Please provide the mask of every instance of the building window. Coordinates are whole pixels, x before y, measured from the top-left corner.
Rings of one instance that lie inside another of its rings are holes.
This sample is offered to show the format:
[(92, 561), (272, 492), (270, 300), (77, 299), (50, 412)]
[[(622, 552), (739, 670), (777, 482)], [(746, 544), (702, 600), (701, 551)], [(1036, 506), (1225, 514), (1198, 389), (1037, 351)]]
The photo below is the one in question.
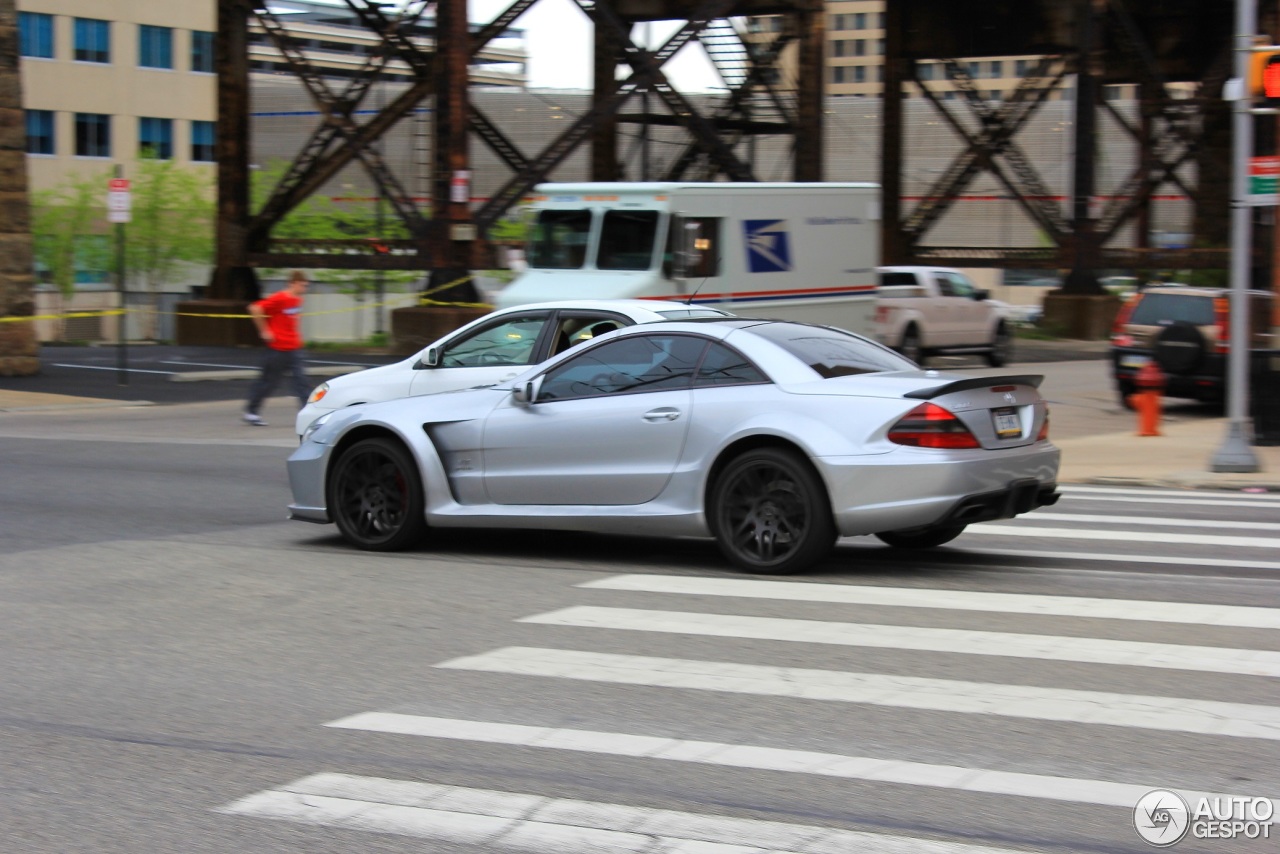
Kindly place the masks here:
[(79, 61), (97, 63), (110, 63), (110, 23), (104, 20), (76, 18), (74, 22), (74, 60)]
[(20, 45), (21, 55), (26, 57), (47, 58), (54, 58), (54, 39), (53, 16), (48, 14), (29, 12), (19, 12)]
[(854, 42), (854, 56), (866, 56), (866, 40), (862, 39), (856, 39)]
[(835, 40), (833, 43), (833, 56), (838, 58), (845, 56), (845, 40)]
[(1003, 65), (1002, 61), (996, 60), (990, 62), (990, 77), (993, 79), (998, 79), (1003, 77)]
[(866, 83), (866, 66), (856, 66), (853, 68), (854, 74), (854, 83)]
[(982, 78), (981, 65), (979, 62), (969, 62), (967, 65), (967, 72), (969, 77), (974, 80)]
[(924, 81), (929, 80), (933, 80), (935, 76), (935, 69), (936, 67), (934, 63), (918, 63), (916, 69), (918, 79)]
[(215, 123), (211, 121), (191, 121), (191, 162), (213, 162), (215, 158)]
[(143, 117), (139, 119), (139, 151), (141, 155), (154, 157), (161, 160), (173, 159), (173, 121), (170, 119)]
[(111, 125), (111, 116), (103, 114), (77, 113), (75, 117), (75, 134), (76, 138), (75, 151), (76, 156), (93, 157), (111, 157), (110, 135)]
[(878, 15), (878, 28), (882, 30), (886, 29), (887, 23), (887, 13), (881, 11)]
[(54, 112), (46, 110), (25, 110), (26, 136), (26, 152), (30, 154), (37, 154), (50, 155), (55, 154), (54, 117)]
[(1016, 61), (1015, 66), (1015, 73), (1017, 77), (1022, 78), (1026, 77), (1028, 72), (1029, 64), (1028, 60), (1021, 59)]
[(205, 31), (191, 31), (191, 72), (214, 73), (214, 33)]
[(160, 27), (147, 25), (139, 25), (139, 58), (138, 63), (140, 67), (167, 69), (173, 69), (172, 42), (172, 29), (167, 27)]

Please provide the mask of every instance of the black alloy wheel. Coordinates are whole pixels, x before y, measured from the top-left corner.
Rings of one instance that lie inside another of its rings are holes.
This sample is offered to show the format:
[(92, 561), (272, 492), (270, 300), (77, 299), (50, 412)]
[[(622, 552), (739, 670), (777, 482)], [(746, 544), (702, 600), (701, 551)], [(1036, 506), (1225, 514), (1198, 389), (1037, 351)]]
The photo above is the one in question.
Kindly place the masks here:
[(373, 438), (359, 441), (343, 451), (332, 470), (328, 487), (329, 512), (344, 537), (355, 546), (365, 550), (390, 551), (402, 549), (421, 539), (427, 529), (424, 516), (425, 500), (421, 479), (412, 455), (398, 442), (384, 438)]
[(896, 548), (915, 549), (923, 549), (932, 548), (950, 542), (960, 535), (966, 529), (964, 524), (957, 525), (941, 525), (923, 528), (906, 530), (881, 532), (874, 535), (888, 545)]
[(731, 461), (716, 479), (712, 488), (708, 515), (718, 547), (731, 563), (748, 572), (764, 574), (793, 574), (809, 568), (830, 552), (837, 537), (827, 494), (823, 484), (808, 462), (794, 452), (775, 448), (762, 448), (743, 453)]

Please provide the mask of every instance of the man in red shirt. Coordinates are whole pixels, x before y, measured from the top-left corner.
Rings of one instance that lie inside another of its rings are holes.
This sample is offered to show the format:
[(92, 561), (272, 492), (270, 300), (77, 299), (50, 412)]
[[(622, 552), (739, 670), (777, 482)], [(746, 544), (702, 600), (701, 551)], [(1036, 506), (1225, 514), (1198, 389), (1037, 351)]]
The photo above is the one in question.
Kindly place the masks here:
[(290, 374), (292, 390), (302, 406), (306, 403), (310, 390), (302, 364), (302, 340), (298, 320), (309, 281), (302, 271), (294, 270), (284, 289), (249, 305), (248, 310), (268, 350), (260, 374), (252, 384), (243, 420), (252, 426), (266, 426), (267, 422), (258, 413), (264, 401), (274, 390), (286, 372)]

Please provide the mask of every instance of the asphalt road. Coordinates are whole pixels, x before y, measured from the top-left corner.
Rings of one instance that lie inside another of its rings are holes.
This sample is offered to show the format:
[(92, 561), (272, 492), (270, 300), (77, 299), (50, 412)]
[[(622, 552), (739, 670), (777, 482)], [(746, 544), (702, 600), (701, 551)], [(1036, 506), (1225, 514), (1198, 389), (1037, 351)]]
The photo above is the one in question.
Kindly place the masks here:
[[(294, 440), (268, 431), (147, 433), (148, 407), (0, 418), (0, 731), (0, 849), (36, 854), (71, 852), (530, 852), (556, 854), (675, 851), (652, 838), (701, 840), (701, 852), (1132, 852), (1150, 850), (1135, 833), (1133, 804), (1149, 789), (1273, 796), (1280, 792), (1275, 681), (1280, 675), (1277, 497), (1075, 487), (1059, 505), (1012, 522), (975, 526), (952, 545), (924, 554), (893, 551), (861, 538), (847, 541), (815, 573), (794, 579), (751, 579), (729, 571), (707, 542), (470, 531), (438, 536), (412, 552), (383, 556), (348, 549), (330, 528), (285, 521), (284, 459)], [(1274, 851), (1276, 843), (1185, 839), (1178, 852)], [(220, 407), (193, 407), (192, 424)]]

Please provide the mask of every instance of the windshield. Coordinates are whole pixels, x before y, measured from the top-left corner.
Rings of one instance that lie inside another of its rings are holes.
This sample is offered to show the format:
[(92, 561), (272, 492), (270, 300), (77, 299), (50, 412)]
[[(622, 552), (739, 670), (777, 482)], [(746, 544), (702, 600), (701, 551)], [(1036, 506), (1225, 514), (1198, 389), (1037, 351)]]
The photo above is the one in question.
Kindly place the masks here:
[(598, 255), (597, 268), (604, 270), (646, 270), (652, 267), (658, 220), (658, 211), (615, 211), (607, 211), (604, 216)]
[(528, 262), (531, 268), (554, 269), (578, 269), (584, 265), (591, 226), (591, 212), (584, 210), (543, 210), (534, 225), (528, 251)]

